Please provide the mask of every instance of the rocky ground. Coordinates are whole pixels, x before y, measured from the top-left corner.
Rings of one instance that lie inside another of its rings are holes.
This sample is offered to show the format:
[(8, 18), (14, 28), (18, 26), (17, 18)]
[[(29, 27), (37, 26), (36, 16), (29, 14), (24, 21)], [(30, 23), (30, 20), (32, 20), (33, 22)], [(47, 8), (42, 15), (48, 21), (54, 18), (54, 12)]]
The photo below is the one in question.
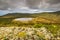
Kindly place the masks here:
[(60, 40), (59, 37), (55, 38), (54, 37), (51, 32), (47, 31), (48, 30), (44, 27), (40, 28), (34, 28), (22, 27), (0, 27), (0, 40)]

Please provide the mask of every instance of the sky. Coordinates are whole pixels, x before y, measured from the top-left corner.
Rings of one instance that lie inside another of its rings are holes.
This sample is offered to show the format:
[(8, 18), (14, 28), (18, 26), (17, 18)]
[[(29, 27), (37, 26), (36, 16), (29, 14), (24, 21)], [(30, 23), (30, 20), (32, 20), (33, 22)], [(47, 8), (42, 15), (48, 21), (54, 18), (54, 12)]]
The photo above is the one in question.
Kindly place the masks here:
[(0, 15), (3, 15), (8, 13), (17, 12), (27, 13), (31, 13), (44, 12), (49, 12), (56, 11), (60, 11), (60, 0), (0, 0)]

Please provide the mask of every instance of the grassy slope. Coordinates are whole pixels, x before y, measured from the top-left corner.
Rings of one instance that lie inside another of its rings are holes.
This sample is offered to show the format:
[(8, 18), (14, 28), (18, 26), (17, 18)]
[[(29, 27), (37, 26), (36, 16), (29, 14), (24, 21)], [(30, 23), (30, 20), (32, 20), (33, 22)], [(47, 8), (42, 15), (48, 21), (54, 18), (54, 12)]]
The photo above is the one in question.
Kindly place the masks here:
[[(51, 13), (50, 12), (44, 12), (44, 13), (27, 14), (27, 13), (23, 13), (23, 14), (22, 13), (9, 13), (0, 17), (0, 26), (6, 26), (6, 25), (15, 25), (16, 24), (16, 25), (20, 25), (20, 23), (13, 23), (12, 20), (16, 18), (23, 18), (23, 17), (32, 17), (32, 18), (36, 18), (34, 20), (32, 20), (32, 23), (28, 23), (28, 24), (33, 24), (34, 21), (35, 23), (59, 23), (60, 24), (60, 12), (51, 12)], [(23, 23), (21, 25), (25, 24), (25, 23)], [(37, 19), (37, 20), (36, 19)]]
[[(54, 12), (54, 13), (47, 13), (46, 12), (41, 14), (39, 12), (38, 14), (19, 14), (19, 13), (14, 13), (14, 14), (7, 14), (7, 15), (4, 15), (0, 17), (0, 27), (5, 27), (8, 26), (9, 27), (9, 26), (18, 26), (21, 27), (24, 26), (24, 27), (34, 27), (34, 28), (41, 28), (41, 27), (45, 27), (47, 29), (48, 32), (52, 33), (55, 39), (57, 36), (60, 36), (60, 35), (57, 34), (60, 34), (60, 12)], [(20, 22), (12, 22), (13, 19), (15, 19), (15, 18), (20, 18), (20, 17), (34, 17), (36, 19), (32, 20), (33, 21), (26, 24), (25, 23), (20, 23)], [(54, 24), (52, 22), (56, 22), (56, 24)], [(32, 22), (35, 22), (35, 23), (32, 23)], [(50, 21), (50, 23), (48, 21)], [(57, 24), (58, 22), (59, 24)], [(37, 20), (36, 20), (37, 19)], [(47, 22), (47, 23), (46, 23)], [(50, 23), (51, 23), (51, 24)], [(41, 35), (42, 36), (42, 35)]]

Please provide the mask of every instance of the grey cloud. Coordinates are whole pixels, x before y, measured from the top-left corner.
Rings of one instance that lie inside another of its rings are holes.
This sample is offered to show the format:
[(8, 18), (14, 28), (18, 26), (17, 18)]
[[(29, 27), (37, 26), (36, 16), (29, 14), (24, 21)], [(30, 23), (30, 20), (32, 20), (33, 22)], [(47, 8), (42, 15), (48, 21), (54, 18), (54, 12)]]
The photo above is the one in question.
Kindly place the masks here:
[(37, 9), (38, 7), (38, 5), (40, 5), (41, 0), (26, 0), (26, 5), (30, 8)]
[(6, 10), (10, 8), (12, 9), (24, 7), (28, 7), (30, 9), (49, 9), (50, 8), (56, 10), (60, 10), (60, 0), (0, 0), (0, 10)]
[(0, 10), (4, 10), (8, 8), (9, 4), (8, 6), (8, 3), (1, 0), (0, 1)]
[(51, 4), (56, 4), (60, 3), (60, 0), (48, 0), (47, 2)]
[(21, 3), (24, 3), (24, 0), (0, 0), (0, 10), (7, 10), (9, 8), (14, 9), (19, 6), (23, 6), (21, 5), (25, 6)]

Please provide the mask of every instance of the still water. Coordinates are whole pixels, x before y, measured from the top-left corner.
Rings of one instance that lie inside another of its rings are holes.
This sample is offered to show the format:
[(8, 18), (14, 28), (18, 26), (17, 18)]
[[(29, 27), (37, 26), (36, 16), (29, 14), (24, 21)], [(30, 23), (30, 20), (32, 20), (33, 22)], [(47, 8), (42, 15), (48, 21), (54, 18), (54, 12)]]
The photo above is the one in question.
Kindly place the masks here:
[(34, 18), (17, 18), (14, 20), (21, 21), (30, 21)]

